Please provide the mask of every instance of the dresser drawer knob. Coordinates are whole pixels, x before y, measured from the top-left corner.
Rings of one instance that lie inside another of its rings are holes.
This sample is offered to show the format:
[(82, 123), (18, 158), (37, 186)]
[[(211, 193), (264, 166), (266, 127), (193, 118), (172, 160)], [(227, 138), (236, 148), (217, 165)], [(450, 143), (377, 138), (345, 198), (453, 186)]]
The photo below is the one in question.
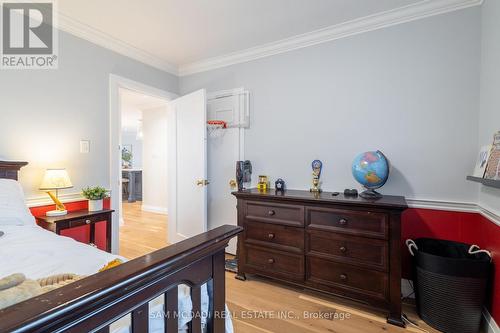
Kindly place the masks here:
[(275, 211), (273, 210), (269, 210), (268, 213), (269, 216), (274, 216), (275, 215)]
[(275, 234), (273, 233), (269, 233), (268, 236), (269, 239), (274, 239), (275, 238)]
[(343, 218), (342, 217), (339, 221), (339, 224), (343, 226), (347, 225), (347, 221), (348, 223), (347, 219)]
[(86, 224), (90, 224), (91, 222), (92, 221), (88, 219), (86, 220), (85, 221)]
[(272, 258), (269, 258), (268, 260), (268, 264), (274, 264), (275, 262), (276, 261)]
[(345, 246), (341, 246), (340, 249), (340, 250), (342, 253), (346, 253), (347, 252), (347, 248)]
[(347, 275), (346, 274), (342, 274), (341, 273), (340, 278), (342, 281), (346, 281), (347, 279)]

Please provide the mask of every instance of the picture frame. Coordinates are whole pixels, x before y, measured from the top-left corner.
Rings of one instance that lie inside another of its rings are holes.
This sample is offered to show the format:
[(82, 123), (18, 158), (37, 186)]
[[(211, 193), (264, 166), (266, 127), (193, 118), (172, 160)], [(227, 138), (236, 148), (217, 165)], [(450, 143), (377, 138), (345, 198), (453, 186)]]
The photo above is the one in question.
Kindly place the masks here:
[(483, 178), (485, 174), (489, 158), (491, 153), (492, 147), (492, 145), (486, 145), (482, 147), (481, 148), (479, 152), (474, 170), (473, 175), (475, 177)]
[(500, 179), (500, 130), (494, 134), (493, 146), (492, 146), (484, 175), (484, 178), (489, 179), (496, 180)]

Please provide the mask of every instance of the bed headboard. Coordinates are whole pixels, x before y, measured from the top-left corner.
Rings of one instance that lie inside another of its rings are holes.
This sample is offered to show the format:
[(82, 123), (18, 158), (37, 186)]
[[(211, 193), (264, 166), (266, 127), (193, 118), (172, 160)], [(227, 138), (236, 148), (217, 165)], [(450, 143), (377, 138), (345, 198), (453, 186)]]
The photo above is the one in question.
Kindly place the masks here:
[(4, 161), (0, 161), (0, 178), (4, 178), (9, 179), (18, 180), (18, 172), (20, 168), (28, 164), (28, 162), (24, 162)]

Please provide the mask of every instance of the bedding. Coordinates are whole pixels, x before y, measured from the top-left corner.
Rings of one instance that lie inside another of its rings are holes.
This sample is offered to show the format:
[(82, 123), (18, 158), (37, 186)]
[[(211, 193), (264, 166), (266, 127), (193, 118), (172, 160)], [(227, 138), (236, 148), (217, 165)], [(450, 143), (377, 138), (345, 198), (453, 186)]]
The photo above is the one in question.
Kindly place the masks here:
[[(36, 225), (16, 225), (11, 222), (4, 224), (0, 224), (0, 230), (4, 231), (4, 236), (0, 238), (0, 257), (2, 261), (0, 268), (0, 278), (17, 273), (22, 273), (29, 279), (35, 280), (58, 274), (70, 273), (85, 276), (94, 274), (110, 262), (116, 259), (126, 260), (125, 258), (102, 251), (64, 236), (59, 236)], [(179, 290), (179, 313), (187, 314), (179, 317), (179, 326), (181, 332), (186, 330), (192, 308), (189, 287), (180, 285)], [(163, 298), (158, 298), (150, 303), (150, 333), (163, 332)], [(129, 323), (124, 318), (111, 325), (111, 333), (130, 333)], [(202, 312), (207, 313), (209, 300), (206, 284), (202, 288)], [(233, 333), (231, 319), (227, 315), (226, 320), (226, 333)], [(206, 319), (202, 317), (202, 324), (206, 325)]]
[(25, 203), (24, 197), (24, 193), (20, 184), (20, 183), (14, 180), (6, 179), (0, 179), (0, 226), (7, 225), (29, 225), (33, 226), (37, 224)]

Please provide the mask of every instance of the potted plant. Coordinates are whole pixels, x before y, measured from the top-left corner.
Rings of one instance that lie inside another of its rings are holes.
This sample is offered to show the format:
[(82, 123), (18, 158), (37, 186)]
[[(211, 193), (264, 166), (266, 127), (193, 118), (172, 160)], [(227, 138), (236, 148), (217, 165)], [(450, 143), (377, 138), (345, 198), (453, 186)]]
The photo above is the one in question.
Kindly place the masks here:
[(94, 186), (96, 187), (89, 187), (82, 189), (82, 194), (87, 200), (88, 198), (88, 210), (91, 211), (99, 211), (103, 209), (103, 199), (107, 198), (108, 197), (108, 193), (109, 191), (104, 188), (99, 186)]
[(122, 164), (123, 168), (128, 169), (132, 167), (132, 161), (133, 155), (131, 151), (126, 147), (123, 147), (122, 152)]

